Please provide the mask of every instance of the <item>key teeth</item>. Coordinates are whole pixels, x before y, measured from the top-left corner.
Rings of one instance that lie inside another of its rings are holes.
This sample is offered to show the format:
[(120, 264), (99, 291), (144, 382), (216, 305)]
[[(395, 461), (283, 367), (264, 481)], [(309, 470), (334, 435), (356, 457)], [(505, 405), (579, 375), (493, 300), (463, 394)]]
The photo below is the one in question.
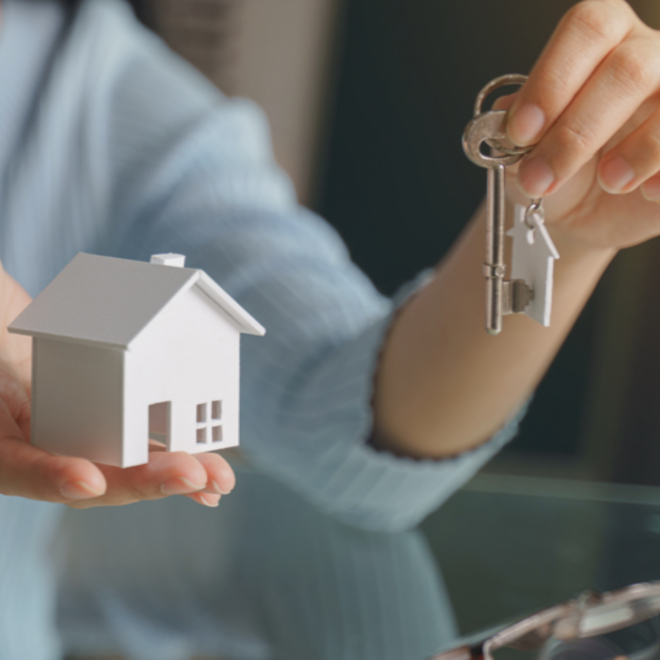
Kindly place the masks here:
[(503, 314), (507, 315), (514, 313), (524, 313), (525, 309), (534, 300), (534, 292), (523, 279), (516, 280), (505, 280), (503, 283)]

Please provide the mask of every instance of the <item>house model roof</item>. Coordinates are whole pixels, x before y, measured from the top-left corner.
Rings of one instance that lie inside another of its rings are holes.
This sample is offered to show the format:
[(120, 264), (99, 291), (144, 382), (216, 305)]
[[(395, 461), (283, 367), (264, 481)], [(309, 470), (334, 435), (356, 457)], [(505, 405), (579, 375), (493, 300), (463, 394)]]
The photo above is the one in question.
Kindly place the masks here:
[(137, 336), (169, 302), (195, 285), (214, 302), (223, 313), (233, 321), (239, 332), (257, 335), (265, 335), (265, 329), (202, 270), (79, 253), (18, 317), (9, 327), (10, 331), (18, 334), (75, 340), (126, 349)]

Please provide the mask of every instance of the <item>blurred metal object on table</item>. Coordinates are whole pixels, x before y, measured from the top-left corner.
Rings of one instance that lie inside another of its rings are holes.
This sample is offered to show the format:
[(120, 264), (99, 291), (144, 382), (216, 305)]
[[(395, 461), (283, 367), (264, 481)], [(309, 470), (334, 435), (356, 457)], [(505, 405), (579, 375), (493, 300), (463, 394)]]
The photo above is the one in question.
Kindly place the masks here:
[[(541, 651), (541, 657), (548, 659), (557, 655), (547, 644), (553, 640), (552, 648), (557, 649), (557, 642), (567, 642), (592, 638), (619, 631), (654, 618), (660, 614), (660, 581), (633, 585), (616, 591), (601, 594), (591, 591), (585, 591), (576, 598), (556, 605), (531, 615), (504, 627), (493, 634), (489, 632), (482, 637), (434, 656), (432, 660), (470, 660), (476, 658), (494, 660), (493, 651), (504, 648)], [(639, 660), (651, 660), (659, 655), (660, 639), (656, 637), (646, 648), (631, 654), (622, 648), (620, 654), (617, 650), (611, 657), (625, 656)]]
[[(478, 642), (528, 613), (543, 610), (589, 587), (609, 592), (629, 583), (656, 580), (660, 574), (660, 489), (567, 480), (480, 474), (423, 523), (421, 531), (389, 533), (364, 531), (343, 524), (262, 475), (243, 471), (235, 490), (213, 514), (213, 524), (186, 499), (146, 503), (122, 511), (113, 508), (66, 512), (63, 588), (60, 594), (60, 630), (72, 660), (105, 660), (89, 653), (89, 640), (110, 651), (126, 641), (108, 637), (120, 601), (129, 616), (148, 625), (166, 645), (177, 640), (176, 628), (189, 619), (209, 622), (227, 644), (227, 634), (248, 629), (261, 658), (359, 658), (363, 660), (423, 660), (459, 644), (457, 637), (490, 627), (491, 632), (464, 639), (461, 644)], [(599, 639), (605, 652), (614, 645), (629, 652), (630, 660), (653, 660), (632, 653), (650, 649), (660, 636), (645, 622)], [(495, 653), (496, 660), (612, 660), (613, 656), (578, 656), (554, 645), (545, 655), (504, 648)], [(191, 652), (210, 654), (208, 643), (194, 626), (191, 630)], [(233, 653), (218, 644), (218, 656), (250, 658), (254, 655)], [(189, 548), (189, 538), (204, 539)], [(165, 544), (160, 529), (170, 530)]]
[[(660, 488), (598, 483), (568, 479), (551, 479), (482, 473), (471, 481), (438, 511), (431, 515), (422, 525), (445, 578), (461, 634), (466, 635), (519, 619), (526, 614), (546, 608), (588, 588), (604, 591), (616, 590), (628, 584), (658, 580), (660, 573)], [(498, 653), (508, 658), (520, 653), (504, 649)]]
[(300, 200), (305, 203), (311, 198), (322, 145), (326, 111), (332, 96), (332, 68), (335, 58), (337, 35), (342, 0), (199, 0), (145, 0), (146, 13), (153, 27), (174, 50), (194, 65), (226, 94), (251, 98), (264, 108), (270, 121), (276, 158), (293, 180)]

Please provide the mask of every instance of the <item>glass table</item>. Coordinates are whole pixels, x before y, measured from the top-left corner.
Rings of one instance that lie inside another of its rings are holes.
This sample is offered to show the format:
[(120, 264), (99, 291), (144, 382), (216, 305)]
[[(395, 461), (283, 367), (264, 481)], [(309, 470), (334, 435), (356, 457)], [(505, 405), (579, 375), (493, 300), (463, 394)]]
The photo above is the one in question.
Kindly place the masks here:
[(121, 508), (69, 513), (66, 523), (68, 544), (61, 549), (64, 572), (59, 621), (72, 658), (104, 657), (110, 651), (132, 659), (180, 660), (194, 657), (252, 660), (282, 659), (293, 660), (423, 660), (454, 643), (459, 636), (488, 628), (567, 599), (588, 588), (612, 590), (630, 583), (660, 579), (660, 489), (481, 473), (422, 524), (421, 529), (395, 534), (368, 532), (351, 528), (318, 511), (292, 493), (258, 474), (240, 474), (237, 489), (216, 511), (197, 512), (198, 507), (182, 498)]
[(429, 517), (422, 527), (445, 578), (461, 633), (467, 633), (557, 602), (588, 588), (611, 590), (630, 583), (660, 579), (660, 489), (656, 488), (489, 474), (480, 474), (444, 506)]

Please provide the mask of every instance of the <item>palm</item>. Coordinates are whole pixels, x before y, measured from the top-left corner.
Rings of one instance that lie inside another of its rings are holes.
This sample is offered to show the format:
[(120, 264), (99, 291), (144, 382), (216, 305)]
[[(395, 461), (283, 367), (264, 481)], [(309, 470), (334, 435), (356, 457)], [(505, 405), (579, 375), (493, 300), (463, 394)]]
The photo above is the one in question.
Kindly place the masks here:
[(660, 234), (660, 205), (645, 200), (639, 189), (627, 194), (617, 195), (610, 194), (602, 190), (595, 177), (596, 164), (595, 159), (589, 163), (569, 182), (546, 201), (547, 220), (556, 226), (557, 230), (571, 237), (575, 241), (598, 248), (622, 248), (637, 244)]
[[(623, 248), (641, 243), (660, 234), (660, 205), (646, 200), (639, 189), (627, 194), (615, 195), (605, 192), (600, 186), (595, 176), (599, 153), (556, 192), (543, 201), (548, 226), (573, 241), (589, 247), (604, 248)], [(514, 184), (515, 172), (511, 172), (508, 189), (513, 202), (529, 205), (529, 200), (521, 195)]]
[[(597, 168), (600, 157), (615, 147), (660, 109), (660, 92), (648, 98), (630, 118), (592, 158), (554, 193), (543, 201), (548, 225), (569, 240), (589, 247), (618, 249), (638, 244), (660, 234), (660, 203), (646, 201), (639, 188), (627, 194), (611, 194), (604, 191), (599, 184), (597, 177)], [(515, 182), (518, 167), (508, 168), (508, 189), (511, 200), (521, 204), (529, 204), (529, 200), (521, 194)], [(504, 109), (511, 106), (514, 95), (501, 99), (497, 106)]]

